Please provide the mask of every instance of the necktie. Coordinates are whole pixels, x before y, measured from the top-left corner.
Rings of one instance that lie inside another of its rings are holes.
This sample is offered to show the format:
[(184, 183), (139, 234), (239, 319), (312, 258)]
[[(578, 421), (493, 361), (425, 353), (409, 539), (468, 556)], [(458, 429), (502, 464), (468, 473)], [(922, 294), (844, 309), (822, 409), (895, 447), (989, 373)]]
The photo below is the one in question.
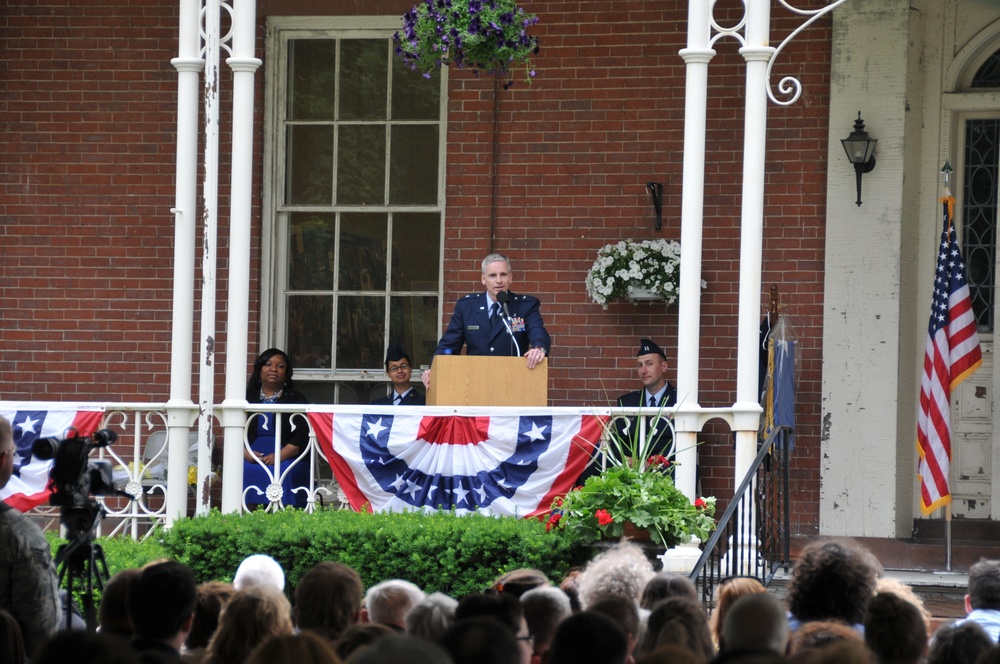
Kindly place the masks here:
[(393, 405), (397, 405), (396, 406), (400, 405), (402, 398), (402, 397), (398, 392), (394, 395), (393, 404)]
[(655, 396), (649, 396), (648, 406), (652, 408), (656, 407), (656, 400)]

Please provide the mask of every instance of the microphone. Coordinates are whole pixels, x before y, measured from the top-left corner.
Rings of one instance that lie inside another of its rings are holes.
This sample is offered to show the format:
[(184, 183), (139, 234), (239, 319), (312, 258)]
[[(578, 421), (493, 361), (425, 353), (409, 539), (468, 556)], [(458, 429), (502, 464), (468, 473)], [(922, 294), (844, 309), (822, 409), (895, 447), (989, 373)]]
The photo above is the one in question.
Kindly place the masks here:
[(514, 332), (511, 327), (509, 321), (511, 317), (508, 304), (510, 299), (509, 292), (501, 290), (496, 294), (497, 302), (502, 306), (503, 312), (502, 321), (507, 331), (510, 335), (513, 343), (516, 354), (516, 356), (520, 356), (521, 352)]
[(509, 309), (509, 304), (510, 297), (507, 291), (502, 290), (497, 293), (496, 297), (497, 301), (502, 307), (505, 318), (509, 320), (511, 317)]

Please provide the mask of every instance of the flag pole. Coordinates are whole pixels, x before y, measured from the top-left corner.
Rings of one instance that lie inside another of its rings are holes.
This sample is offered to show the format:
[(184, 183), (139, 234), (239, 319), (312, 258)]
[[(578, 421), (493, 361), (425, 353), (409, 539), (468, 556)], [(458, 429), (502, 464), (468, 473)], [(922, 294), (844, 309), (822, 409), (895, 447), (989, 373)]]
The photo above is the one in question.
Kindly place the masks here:
[[(950, 499), (945, 506), (945, 572), (952, 572), (952, 510)], [(941, 202), (947, 204), (952, 200), (952, 195), (950, 191), (950, 175), (953, 169), (947, 160), (941, 170), (943, 176), (944, 186), (944, 196)], [(949, 209), (948, 219), (953, 221), (952, 210)]]
[(945, 572), (952, 572), (952, 514), (951, 503), (949, 502), (945, 507)]

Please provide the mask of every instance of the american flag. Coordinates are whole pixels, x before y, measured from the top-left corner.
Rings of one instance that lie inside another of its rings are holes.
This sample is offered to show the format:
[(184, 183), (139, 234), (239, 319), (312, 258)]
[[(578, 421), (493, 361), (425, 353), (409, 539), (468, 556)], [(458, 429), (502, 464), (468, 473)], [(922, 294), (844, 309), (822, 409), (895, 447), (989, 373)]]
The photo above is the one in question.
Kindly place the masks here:
[(48, 487), (49, 474), (53, 461), (35, 458), (31, 453), (32, 445), (37, 439), (47, 437), (64, 438), (69, 435), (90, 436), (100, 425), (104, 411), (91, 408), (75, 407), (71, 404), (39, 403), (19, 402), (15, 404), (0, 402), (0, 412), (12, 425), (15, 449), (14, 473), (7, 485), (0, 490), (0, 500), (21, 511), (26, 511), (46, 501), (50, 494)]
[(311, 429), (354, 510), (391, 511), (445, 508), (462, 513), (475, 511), (495, 515), (528, 517), (547, 512), (554, 497), (567, 493), (583, 470), (604, 430), (603, 418), (591, 415), (503, 415), (478, 417), (421, 415), (406, 407), (387, 411), (358, 414), (308, 413)]
[(982, 364), (982, 357), (966, 274), (950, 213), (954, 205), (954, 198), (943, 198), (944, 224), (938, 257), (921, 386), (920, 409), (918, 416), (917, 447), (919, 455), (918, 474), (921, 485), (921, 510), (926, 515), (951, 502), (950, 481), (951, 442), (950, 411), (951, 391)]

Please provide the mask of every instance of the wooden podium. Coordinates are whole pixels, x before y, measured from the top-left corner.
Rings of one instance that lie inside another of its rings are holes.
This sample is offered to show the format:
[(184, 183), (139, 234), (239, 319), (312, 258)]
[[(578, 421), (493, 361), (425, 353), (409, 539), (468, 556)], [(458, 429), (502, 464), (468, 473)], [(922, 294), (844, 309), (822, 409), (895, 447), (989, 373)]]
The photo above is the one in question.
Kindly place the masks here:
[(524, 357), (467, 356), (463, 355), (438, 355), (433, 358), (431, 384), (426, 396), (426, 405), (467, 406), (547, 406), (547, 358), (534, 368), (529, 370)]

